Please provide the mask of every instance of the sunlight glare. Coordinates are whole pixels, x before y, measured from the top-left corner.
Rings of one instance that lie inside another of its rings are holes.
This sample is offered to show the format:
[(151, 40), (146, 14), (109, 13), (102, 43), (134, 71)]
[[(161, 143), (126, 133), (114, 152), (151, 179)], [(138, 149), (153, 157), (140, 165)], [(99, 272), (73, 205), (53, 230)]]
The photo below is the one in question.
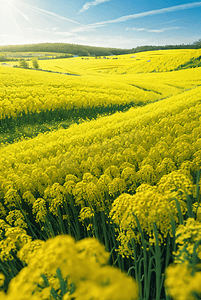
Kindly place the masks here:
[(9, 11), (10, 8), (14, 2), (14, 0), (0, 0), (1, 8), (2, 6), (3, 11)]
[(0, 0), (0, 2), (5, 3), (7, 5), (11, 5), (14, 1), (15, 0)]

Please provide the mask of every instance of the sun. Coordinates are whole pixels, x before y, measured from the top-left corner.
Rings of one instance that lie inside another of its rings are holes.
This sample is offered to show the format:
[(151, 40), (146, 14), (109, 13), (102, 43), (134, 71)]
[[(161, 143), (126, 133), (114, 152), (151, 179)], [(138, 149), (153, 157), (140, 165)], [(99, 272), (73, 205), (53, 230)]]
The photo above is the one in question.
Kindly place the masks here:
[(15, 11), (17, 10), (15, 6), (15, 4), (18, 2), (15, 0), (0, 0), (0, 15), (1, 25), (0, 32), (0, 36), (7, 36), (11, 34), (11, 33), (15, 31), (16, 33), (16, 28), (21, 34), (21, 30), (16, 19), (16, 14), (19, 13)]
[(0, 0), (0, 5), (1, 9), (5, 12), (7, 11), (8, 12), (12, 6), (12, 5), (14, 2), (14, 0)]
[(1, 3), (4, 3), (8, 5), (12, 4), (14, 1), (15, 0), (0, 0)]

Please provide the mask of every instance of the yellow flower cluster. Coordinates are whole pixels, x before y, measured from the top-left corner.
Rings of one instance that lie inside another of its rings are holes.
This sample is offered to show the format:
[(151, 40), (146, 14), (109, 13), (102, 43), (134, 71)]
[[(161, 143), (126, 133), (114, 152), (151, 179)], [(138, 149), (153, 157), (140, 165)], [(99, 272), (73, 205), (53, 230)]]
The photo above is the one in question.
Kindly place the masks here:
[[(22, 269), (16, 277), (12, 279), (9, 285), (7, 294), (1, 292), (0, 296), (2, 300), (24, 300), (53, 299), (52, 294), (52, 289), (57, 292), (60, 298), (64, 300), (70, 299), (85, 300), (93, 299), (98, 300), (101, 298), (107, 300), (123, 300), (138, 300), (138, 287), (136, 282), (130, 277), (128, 277), (118, 269), (110, 266), (106, 265), (109, 257), (109, 253), (105, 252), (104, 246), (99, 243), (95, 238), (87, 238), (75, 243), (72, 237), (65, 235), (61, 235), (43, 242), (29, 243), (22, 248), (19, 256), (23, 258), (23, 253), (26, 253), (26, 261), (28, 265)], [(66, 291), (64, 295), (60, 284), (60, 279), (57, 275), (59, 270), (68, 289), (73, 285), (76, 290), (72, 292)]]
[(24, 245), (31, 241), (32, 239), (26, 232), (23, 228), (17, 227), (19, 226), (12, 227), (3, 220), (1, 218), (0, 223), (0, 260), (3, 261), (13, 260), (14, 258), (13, 254), (17, 254), (17, 250), (18, 252), (23, 246)]
[(23, 214), (22, 214), (20, 210), (13, 210), (9, 212), (6, 218), (6, 220), (10, 225), (15, 227), (26, 228), (28, 227), (26, 221), (25, 223), (25, 218)]
[(176, 231), (176, 238), (177, 250), (175, 254), (174, 264), (171, 264), (166, 270), (166, 276), (165, 285), (167, 293), (175, 300), (194, 300), (201, 295), (201, 286), (200, 288), (201, 273), (200, 269), (201, 265), (200, 263), (201, 257), (201, 247), (199, 243), (201, 240), (201, 223), (199, 219), (195, 220), (194, 218), (188, 218), (184, 225), (179, 225)]
[[(192, 257), (195, 244), (197, 242), (201, 240), (201, 222), (196, 220), (193, 218), (188, 218), (185, 224), (185, 226), (183, 225), (179, 225), (176, 232), (176, 237), (177, 235), (176, 241), (178, 248), (175, 254), (176, 257), (174, 261), (177, 263), (185, 261), (187, 258)], [(201, 246), (199, 245), (196, 250), (198, 256), (201, 260)]]
[(177, 198), (181, 207), (182, 213), (185, 214), (187, 210), (186, 199), (186, 193), (190, 195), (192, 194), (192, 189), (193, 185), (187, 176), (178, 171), (173, 171), (172, 173), (163, 176), (157, 185), (151, 186), (148, 184), (143, 184), (138, 187), (135, 195), (123, 194), (121, 196), (114, 200), (110, 214), (112, 221), (117, 225), (118, 239), (120, 242), (119, 252), (123, 255), (133, 255), (133, 251), (129, 248), (128, 244), (131, 244), (131, 239), (135, 238), (137, 243), (141, 243), (141, 237), (137, 223), (134, 215), (136, 215), (140, 223), (142, 229), (145, 234), (147, 240), (151, 245), (156, 243), (153, 228), (153, 222), (155, 222), (158, 230), (159, 231), (158, 236), (160, 244), (165, 243), (168, 233), (172, 236), (171, 215), (172, 215), (178, 224), (178, 213), (175, 201), (174, 199)]
[(37, 215), (36, 216), (36, 222), (45, 222), (45, 217), (47, 214), (46, 203), (44, 199), (40, 198), (39, 198), (34, 202), (33, 207), (33, 214)]
[(89, 219), (93, 217), (94, 217), (94, 213), (92, 209), (88, 207), (83, 207), (85, 208), (82, 208), (79, 215), (79, 219), (82, 221), (86, 220), (84, 219)]
[(169, 266), (166, 270), (166, 278), (165, 282), (166, 292), (175, 300), (194, 300), (199, 299), (193, 293), (200, 295), (201, 293), (201, 289), (200, 285), (201, 279), (201, 272), (196, 272), (194, 276), (190, 275), (194, 268), (189, 267), (186, 262), (182, 264), (173, 264)]
[(17, 255), (22, 262), (28, 265), (29, 262), (32, 257), (34, 257), (35, 253), (36, 250), (41, 248), (42, 246), (45, 242), (41, 240), (36, 240), (32, 241), (27, 242), (29, 243), (24, 244), (22, 248), (17, 252)]

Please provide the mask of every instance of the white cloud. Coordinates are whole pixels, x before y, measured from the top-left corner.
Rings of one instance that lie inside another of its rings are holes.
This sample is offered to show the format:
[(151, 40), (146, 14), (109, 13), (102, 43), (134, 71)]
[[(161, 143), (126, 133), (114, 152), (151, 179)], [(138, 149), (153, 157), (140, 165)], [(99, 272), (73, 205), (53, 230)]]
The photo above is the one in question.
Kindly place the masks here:
[(124, 22), (129, 20), (132, 19), (143, 18), (141, 17), (151, 16), (159, 14), (161, 14), (178, 11), (182, 10), (186, 10), (194, 8), (199, 7), (201, 6), (201, 2), (195, 2), (191, 3), (185, 4), (173, 6), (166, 8), (154, 10), (149, 11), (135, 14), (125, 16), (115, 19), (106, 21), (98, 22), (90, 25), (103, 25), (115, 23)]
[(162, 33), (169, 30), (176, 30), (182, 28), (180, 27), (169, 27), (169, 28), (155, 29), (147, 30), (147, 32), (160, 33)]
[(176, 22), (181, 20), (183, 19), (174, 19), (176, 20), (172, 20), (165, 22), (161, 23), (163, 24), (166, 24)]
[(81, 13), (89, 9), (91, 7), (89, 6), (94, 6), (98, 5), (102, 3), (112, 1), (110, 0), (96, 0), (92, 2), (86, 2), (83, 6), (79, 11), (79, 13)]
[(130, 28), (128, 27), (127, 26), (126, 31), (130, 30), (131, 31), (147, 31), (147, 29), (145, 28), (138, 28), (134, 27)]
[(162, 33), (169, 30), (174, 30), (182, 28), (180, 27), (172, 27), (157, 29), (153, 29), (139, 28), (134, 27), (130, 28), (126, 28), (126, 31), (130, 30), (133, 31), (138, 31), (136, 32), (144, 31), (150, 33)]

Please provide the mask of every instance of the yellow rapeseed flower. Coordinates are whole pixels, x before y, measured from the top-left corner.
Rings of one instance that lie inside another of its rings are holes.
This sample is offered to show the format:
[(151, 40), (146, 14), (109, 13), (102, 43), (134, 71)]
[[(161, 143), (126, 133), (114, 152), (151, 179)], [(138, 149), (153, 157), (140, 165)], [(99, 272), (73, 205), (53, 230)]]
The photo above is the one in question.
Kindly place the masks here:
[(2, 273), (0, 273), (0, 287), (4, 285), (5, 277), (6, 276)]
[[(104, 246), (99, 243), (95, 238), (89, 238), (81, 240), (76, 243), (72, 237), (65, 235), (60, 235), (38, 245), (26, 261), (28, 265), (21, 270), (17, 276), (12, 279), (9, 285), (7, 294), (2, 294), (4, 300), (22, 300), (51, 299), (50, 292), (53, 287), (61, 296), (61, 291), (58, 277), (56, 273), (59, 269), (64, 280), (68, 280), (68, 285), (75, 284), (75, 291), (71, 295), (68, 293), (62, 296), (64, 300), (74, 298), (82, 300), (91, 298), (99, 300), (100, 296), (106, 300), (116, 300), (120, 299), (131, 300), (138, 300), (138, 288), (137, 284), (132, 278), (127, 276), (118, 269), (106, 265), (108, 261), (109, 255), (105, 250)], [(19, 257), (22, 258), (23, 253), (28, 249), (27, 244), (21, 249)], [(48, 281), (48, 286), (45, 282), (41, 275), (45, 276)]]

